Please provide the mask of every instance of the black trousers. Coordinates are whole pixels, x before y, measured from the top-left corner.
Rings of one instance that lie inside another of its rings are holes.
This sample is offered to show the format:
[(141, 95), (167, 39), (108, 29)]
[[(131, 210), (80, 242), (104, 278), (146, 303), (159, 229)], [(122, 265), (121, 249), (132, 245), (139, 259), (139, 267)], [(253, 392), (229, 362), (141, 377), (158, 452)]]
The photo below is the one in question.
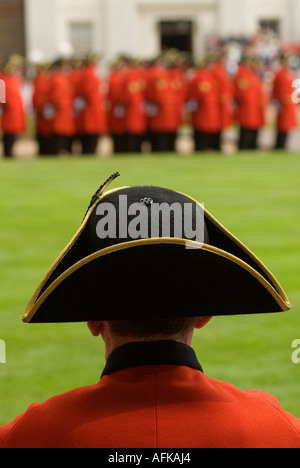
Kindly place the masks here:
[(249, 129), (241, 128), (240, 132), (239, 145), (239, 149), (242, 150), (256, 150), (258, 147), (258, 130)]
[(276, 142), (275, 149), (277, 150), (286, 149), (288, 137), (288, 133), (286, 132), (277, 132)]
[(52, 138), (53, 150), (53, 154), (56, 155), (67, 153), (71, 154), (72, 152), (72, 141), (73, 141), (72, 137), (68, 136), (55, 134)]
[(112, 136), (114, 148), (114, 153), (128, 154), (133, 153), (142, 153), (142, 145), (146, 137), (142, 134), (137, 134), (128, 132), (120, 135), (113, 134)]
[(13, 151), (13, 147), (16, 140), (16, 135), (12, 134), (3, 134), (3, 145), (4, 157), (8, 158), (13, 156), (12, 151)]
[(114, 153), (122, 153), (126, 152), (126, 134), (112, 134), (113, 144), (114, 149)]
[(198, 151), (206, 151), (208, 150), (221, 151), (221, 132), (211, 133), (200, 131), (195, 131), (194, 134), (195, 146), (195, 150)]
[(38, 151), (40, 156), (45, 156), (52, 155), (54, 154), (53, 143), (52, 137), (47, 137), (43, 135), (39, 134), (37, 134), (36, 138), (38, 143), (39, 149)]
[(126, 133), (125, 138), (125, 151), (128, 153), (141, 153), (142, 150), (143, 136), (142, 134)]
[(152, 132), (151, 135), (151, 140), (152, 152), (175, 152), (176, 150), (176, 144), (177, 132)]
[(96, 134), (83, 134), (81, 139), (82, 145), (82, 153), (85, 154), (96, 154), (100, 135)]

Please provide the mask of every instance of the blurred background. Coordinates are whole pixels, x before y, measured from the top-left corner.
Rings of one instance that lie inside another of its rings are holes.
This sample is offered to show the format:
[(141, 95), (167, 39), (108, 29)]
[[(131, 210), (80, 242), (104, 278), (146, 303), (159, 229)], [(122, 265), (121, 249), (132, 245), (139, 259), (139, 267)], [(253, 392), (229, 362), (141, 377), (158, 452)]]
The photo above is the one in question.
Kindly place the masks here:
[[(187, 87), (194, 75), (195, 69), (205, 65), (209, 53), (210, 60), (224, 65), (229, 78), (234, 80), (245, 54), (255, 60), (255, 72), (261, 82), (265, 98), (265, 119), (259, 126), (258, 145), (264, 149), (272, 149), (274, 145), (277, 113), (282, 103), (271, 93), (276, 74), (282, 64), (282, 54), (288, 54), (288, 65), (290, 72), (290, 94), (293, 94), (292, 81), (299, 77), (300, 55), (300, 35), (299, 31), (300, 5), (298, 0), (191, 0), (187, 1), (157, 0), (13, 0), (8, 1), (0, 0), (0, 69), (11, 68), (11, 63), (16, 57), (25, 59), (14, 66), (22, 67), (22, 71), (16, 72), (23, 77), (20, 90), (26, 117), (26, 125), (19, 125), (7, 132), (18, 136), (16, 145), (9, 141), (11, 148), (5, 151), (20, 157), (32, 157), (39, 153), (37, 140), (39, 112), (33, 102), (34, 91), (38, 85), (35, 80), (42, 70), (50, 76), (53, 72), (53, 64), (63, 61), (63, 72), (68, 75), (73, 89), (73, 101), (81, 95), (74, 88), (79, 73), (92, 53), (98, 57), (93, 62), (97, 69), (106, 116), (110, 121), (96, 133), (103, 138), (97, 142), (97, 148), (87, 151), (107, 156), (115, 152), (113, 124), (109, 115), (112, 105), (110, 91), (115, 89), (111, 80), (113, 72), (119, 71), (124, 77), (126, 71), (139, 68), (141, 80), (148, 85), (151, 68), (156, 64), (177, 68), (181, 73), (182, 84)], [(176, 126), (177, 147), (180, 152), (187, 153), (194, 151), (195, 147), (192, 135), (191, 110), (188, 93), (181, 104), (182, 122)], [(236, 125), (241, 124), (236, 115), (238, 104), (233, 90), (231, 98), (234, 118), (223, 130), (223, 143), (227, 152), (235, 151), (238, 137)], [(285, 140), (284, 148), (296, 151), (300, 150), (299, 113), (297, 108), (297, 123), (288, 128), (289, 138)], [(151, 100), (145, 91), (141, 97), (147, 119), (151, 111)], [(144, 138), (143, 152), (149, 150), (149, 138)], [(51, 107), (48, 111), (47, 119), (51, 121)], [(125, 112), (119, 106), (115, 112)], [(64, 152), (73, 152), (68, 148), (63, 148)], [(75, 153), (82, 152), (76, 145)]]
[[(266, 30), (271, 31), (286, 46), (291, 45), (299, 50), (299, 26), (300, 6), (298, 0), (190, 0), (186, 1), (160, 0), (59, 0), (52, 1), (43, 0), (1, 0), (0, 37), (1, 44), (0, 59), (5, 60), (12, 52), (27, 56), (32, 50), (39, 50), (43, 52), (47, 61), (56, 59), (60, 43), (71, 43), (75, 53), (81, 55), (94, 50), (101, 53), (105, 63), (110, 63), (117, 55), (122, 53), (130, 56), (151, 59), (159, 54), (162, 46), (176, 48), (191, 53), (194, 58), (201, 56), (207, 48), (216, 44), (219, 39), (224, 40), (237, 39), (244, 42)], [(261, 44), (262, 54), (271, 57), (275, 54), (276, 40), (272, 37)]]

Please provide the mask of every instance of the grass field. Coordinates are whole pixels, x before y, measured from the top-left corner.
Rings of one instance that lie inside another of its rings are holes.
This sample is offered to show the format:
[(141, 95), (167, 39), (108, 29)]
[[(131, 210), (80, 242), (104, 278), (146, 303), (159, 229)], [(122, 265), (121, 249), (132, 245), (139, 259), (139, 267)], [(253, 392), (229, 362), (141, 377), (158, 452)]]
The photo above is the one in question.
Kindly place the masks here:
[(89, 335), (85, 324), (59, 325), (24, 325), (21, 319), (29, 299), (46, 271), (77, 229), (94, 192), (110, 174), (118, 170), (122, 177), (113, 185), (159, 185), (188, 193), (206, 205), (207, 209), (261, 258), (280, 281), (293, 305), (292, 312), (265, 316), (215, 318), (207, 327), (195, 335), (194, 346), (205, 373), (214, 378), (227, 381), (243, 389), (258, 388), (276, 396), (284, 408), (300, 418), (300, 366), (292, 363), (292, 342), (300, 336), (300, 156), (293, 154), (247, 154), (233, 156), (206, 155), (202, 156), (173, 156), (169, 155), (120, 157), (104, 159), (86, 158), (64, 159), (49, 159), (34, 161), (0, 161), (0, 339), (5, 341), (7, 349), (7, 364), (0, 364), (0, 425), (10, 422), (33, 402), (43, 401), (56, 394), (81, 386), (93, 384), (98, 381), (104, 365), (103, 344)]

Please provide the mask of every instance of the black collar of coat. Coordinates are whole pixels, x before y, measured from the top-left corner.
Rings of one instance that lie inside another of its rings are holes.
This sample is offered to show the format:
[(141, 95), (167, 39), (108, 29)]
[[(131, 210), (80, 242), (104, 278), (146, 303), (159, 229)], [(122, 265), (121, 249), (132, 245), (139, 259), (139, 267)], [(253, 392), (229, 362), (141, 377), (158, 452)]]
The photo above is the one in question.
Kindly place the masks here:
[(108, 359), (104, 370), (101, 377), (126, 369), (143, 366), (164, 365), (186, 366), (203, 372), (203, 370), (197, 358), (194, 350), (185, 344), (173, 341), (156, 341), (152, 342), (135, 342), (127, 344), (114, 350)]

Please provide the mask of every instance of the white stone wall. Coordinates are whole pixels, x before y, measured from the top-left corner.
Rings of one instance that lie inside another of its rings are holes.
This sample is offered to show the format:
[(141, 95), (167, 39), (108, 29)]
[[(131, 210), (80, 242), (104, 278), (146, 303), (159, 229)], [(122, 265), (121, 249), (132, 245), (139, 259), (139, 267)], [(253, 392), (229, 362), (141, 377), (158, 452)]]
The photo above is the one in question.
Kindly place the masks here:
[(125, 53), (136, 56), (153, 57), (159, 52), (160, 44), (158, 28), (158, 22), (165, 20), (188, 20), (194, 22), (193, 46), (196, 57), (203, 52), (206, 37), (215, 34), (225, 37), (229, 35), (239, 34), (250, 35), (255, 34), (260, 20), (265, 19), (278, 19), (281, 23), (282, 37), (287, 40), (300, 40), (300, 0), (25, 0), (26, 12), (27, 51), (36, 50), (42, 50), (48, 58), (54, 58), (57, 54), (59, 42), (70, 40), (70, 23), (75, 22), (88, 22), (92, 24), (93, 30), (92, 41), (94, 50), (103, 53), (104, 59), (107, 63), (120, 53)]

